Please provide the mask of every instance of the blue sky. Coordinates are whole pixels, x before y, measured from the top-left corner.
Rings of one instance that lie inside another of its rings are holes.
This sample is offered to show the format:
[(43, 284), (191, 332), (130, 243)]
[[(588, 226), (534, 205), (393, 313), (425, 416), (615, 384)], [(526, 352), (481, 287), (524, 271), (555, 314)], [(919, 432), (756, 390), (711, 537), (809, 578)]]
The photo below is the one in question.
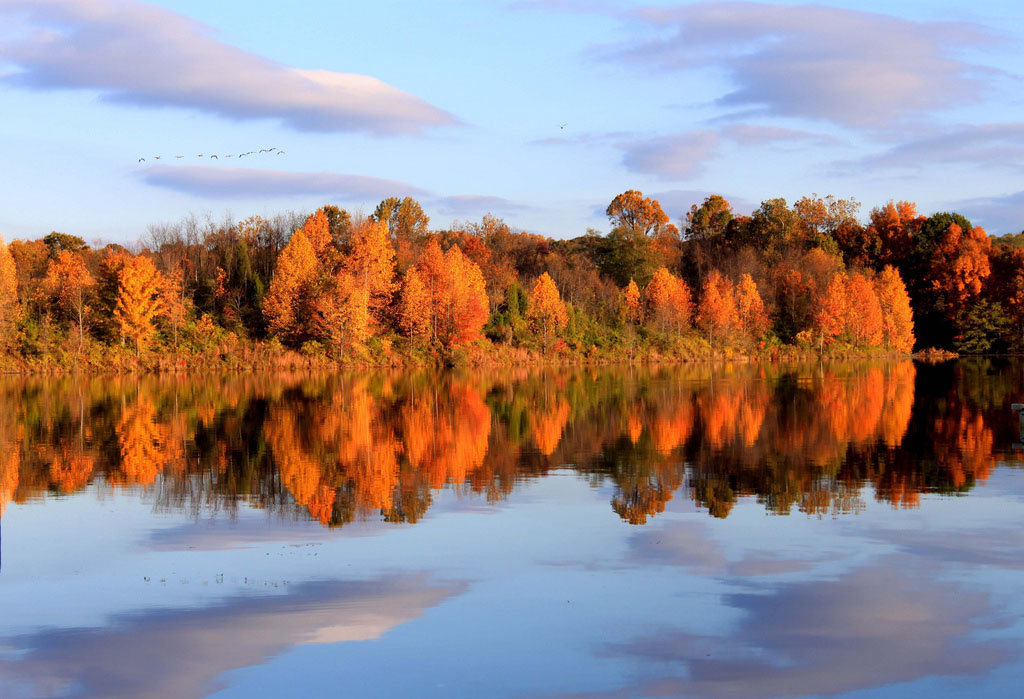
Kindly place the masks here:
[[(674, 221), (708, 193), (722, 193), (744, 214), (765, 198), (833, 194), (862, 201), (862, 215), (891, 198), (915, 201), (923, 213), (955, 208), (996, 234), (1024, 230), (1024, 100), (1020, 70), (1024, 63), (1024, 9), (1011, 2), (792, 3), (535, 0), (343, 3), (217, 2), (190, 0), (0, 0), (0, 233), (8, 239), (64, 231), (92, 240), (129, 242), (144, 237), (148, 226), (194, 213), (218, 219), (314, 208), (329, 201), (368, 214), (385, 195), (415, 195), (438, 228), (493, 212), (513, 226), (562, 238), (608, 227), (602, 210), (616, 193), (632, 188), (657, 197)], [(223, 157), (272, 147), (285, 151), (230, 158)]]

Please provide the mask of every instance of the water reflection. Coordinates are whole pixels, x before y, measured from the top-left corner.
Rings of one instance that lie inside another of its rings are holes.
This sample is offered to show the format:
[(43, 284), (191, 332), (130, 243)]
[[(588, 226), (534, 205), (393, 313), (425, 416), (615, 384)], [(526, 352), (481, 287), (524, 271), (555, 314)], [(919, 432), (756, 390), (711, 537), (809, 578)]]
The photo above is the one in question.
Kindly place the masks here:
[(261, 663), (289, 648), (305, 645), (353, 642), (377, 639), (390, 629), (422, 615), (423, 611), (464, 590), (461, 583), (434, 584), (424, 575), (402, 575), (363, 581), (310, 582), (293, 586), (285, 594), (271, 598), (240, 596), (210, 607), (186, 611), (161, 609), (121, 614), (103, 628), (47, 629), (15, 639), (19, 650), (18, 663), (0, 662), (0, 686), (27, 696), (52, 696), (77, 695), (114, 697), (168, 696), (179, 697), (202, 696), (224, 686), (217, 678), (227, 670)]
[(255, 375), (193, 378), (7, 379), (0, 383), (0, 514), (9, 502), (81, 492), (90, 482), (104, 489), (144, 489), (160, 511), (234, 510), (241, 503), (286, 515), (299, 511), (329, 527), (362, 519), (415, 523), (430, 509), (435, 493), (445, 488), (501, 501), (519, 484), (567, 465), (596, 484), (612, 484), (611, 508), (625, 521), (644, 525), (674, 497), (689, 497), (714, 517), (727, 518), (739, 498), (756, 497), (771, 514), (841, 515), (860, 511), (870, 496), (898, 507), (918, 507), (922, 493), (964, 494), (989, 477), (997, 460), (1020, 464), (1021, 453), (1012, 451), (1018, 420), (1009, 408), (1024, 387), (1022, 365), (985, 360), (932, 366), (909, 362), (763, 366), (747, 365), (588, 369), (470, 374), (399, 373), (353, 376)]
[[(664, 677), (647, 677), (639, 686), (630, 688), (628, 696), (828, 696), (943, 675), (980, 676), (1017, 656), (1017, 649), (1002, 642), (966, 640), (979, 619), (995, 612), (988, 595), (953, 584), (930, 581), (918, 571), (904, 571), (898, 560), (889, 560), (877, 566), (862, 568), (838, 580), (814, 580), (782, 585), (768, 594), (758, 590), (727, 595), (726, 603), (744, 612), (744, 621), (729, 636), (688, 634), (667, 628), (625, 643), (611, 644), (607, 652), (657, 662), (676, 671)], [(1010, 626), (1009, 619), (998, 622), (1001, 629)]]

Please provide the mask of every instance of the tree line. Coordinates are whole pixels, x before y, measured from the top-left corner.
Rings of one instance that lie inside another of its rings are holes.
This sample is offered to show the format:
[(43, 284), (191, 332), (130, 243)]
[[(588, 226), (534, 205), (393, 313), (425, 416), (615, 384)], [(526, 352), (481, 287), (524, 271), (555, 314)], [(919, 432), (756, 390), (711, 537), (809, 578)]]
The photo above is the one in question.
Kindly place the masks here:
[(514, 230), (493, 215), (437, 230), (414, 198), (385, 198), (370, 216), (357, 216), (332, 204), (311, 213), (218, 222), (189, 217), (177, 223), (151, 227), (145, 239), (130, 248), (115, 244), (92, 248), (79, 236), (55, 232), (37, 240), (0, 241), (0, 351), (9, 359), (42, 364), (108, 364), (110, 360), (137, 361), (148, 357), (231, 356), (253, 347), (272, 353), (293, 350), (331, 360), (393, 360), (451, 361), (495, 350), (595, 357), (751, 355), (772, 356), (789, 350), (907, 352), (929, 346), (971, 353), (1024, 351), (1024, 234), (993, 237), (958, 213), (917, 214), (915, 204), (896, 200), (872, 209), (863, 223), (856, 200), (810, 195), (789, 206), (783, 198), (766, 200), (749, 215), (738, 215), (724, 198), (714, 195), (691, 207), (674, 225), (657, 201), (633, 189), (615, 196), (606, 209), (611, 229), (562, 240)]

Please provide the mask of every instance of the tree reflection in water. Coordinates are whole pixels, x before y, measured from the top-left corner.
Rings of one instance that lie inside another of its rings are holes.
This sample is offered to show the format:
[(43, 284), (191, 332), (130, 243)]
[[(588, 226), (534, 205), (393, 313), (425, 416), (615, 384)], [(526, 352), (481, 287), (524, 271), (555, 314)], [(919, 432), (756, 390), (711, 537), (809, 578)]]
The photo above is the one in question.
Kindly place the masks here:
[(0, 514), (9, 502), (95, 489), (128, 488), (150, 492), (158, 509), (202, 511), (238, 508), (241, 503), (291, 516), (304, 514), (329, 527), (364, 518), (413, 523), (423, 517), (441, 488), (501, 501), (520, 483), (560, 468), (571, 468), (595, 484), (613, 484), (612, 509), (626, 522), (643, 525), (680, 492), (716, 517), (727, 517), (739, 498), (754, 497), (772, 514), (842, 515), (863, 509), (866, 496), (901, 507), (918, 507), (922, 493), (964, 494), (988, 477), (997, 461), (1020, 465), (1021, 454), (1009, 449), (1017, 437), (1017, 417), (1008, 409), (1024, 384), (1024, 365), (984, 360), (930, 365), (908, 361), (819, 365), (697, 365), (651, 368), (587, 368), (479, 373), (385, 373), (355, 376), (273, 375), (67, 379), (6, 379), (0, 385), (0, 490)]

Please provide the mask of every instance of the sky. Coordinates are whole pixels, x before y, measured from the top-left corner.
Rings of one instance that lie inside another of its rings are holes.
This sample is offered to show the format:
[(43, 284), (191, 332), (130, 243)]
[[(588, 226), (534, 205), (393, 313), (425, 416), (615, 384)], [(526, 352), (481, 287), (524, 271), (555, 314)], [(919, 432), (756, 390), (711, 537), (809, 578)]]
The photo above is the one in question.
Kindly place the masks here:
[(610, 227), (603, 211), (614, 195), (632, 188), (656, 198), (675, 222), (712, 192), (727, 197), (737, 213), (748, 214), (766, 198), (829, 194), (862, 202), (861, 217), (891, 199), (914, 201), (922, 214), (956, 209), (994, 235), (1024, 230), (1024, 4), (1010, 1), (796, 2), (613, 2), (609, 0), (380, 0), (371, 3), (174, 0), (0, 0), (0, 234), (7, 239), (40, 237), (55, 229), (93, 241), (130, 242), (145, 239), (148, 227), (194, 215), (218, 220), (314, 209), (328, 202), (368, 215), (387, 196), (414, 196), (438, 229), (493, 213), (516, 228), (563, 239)]

